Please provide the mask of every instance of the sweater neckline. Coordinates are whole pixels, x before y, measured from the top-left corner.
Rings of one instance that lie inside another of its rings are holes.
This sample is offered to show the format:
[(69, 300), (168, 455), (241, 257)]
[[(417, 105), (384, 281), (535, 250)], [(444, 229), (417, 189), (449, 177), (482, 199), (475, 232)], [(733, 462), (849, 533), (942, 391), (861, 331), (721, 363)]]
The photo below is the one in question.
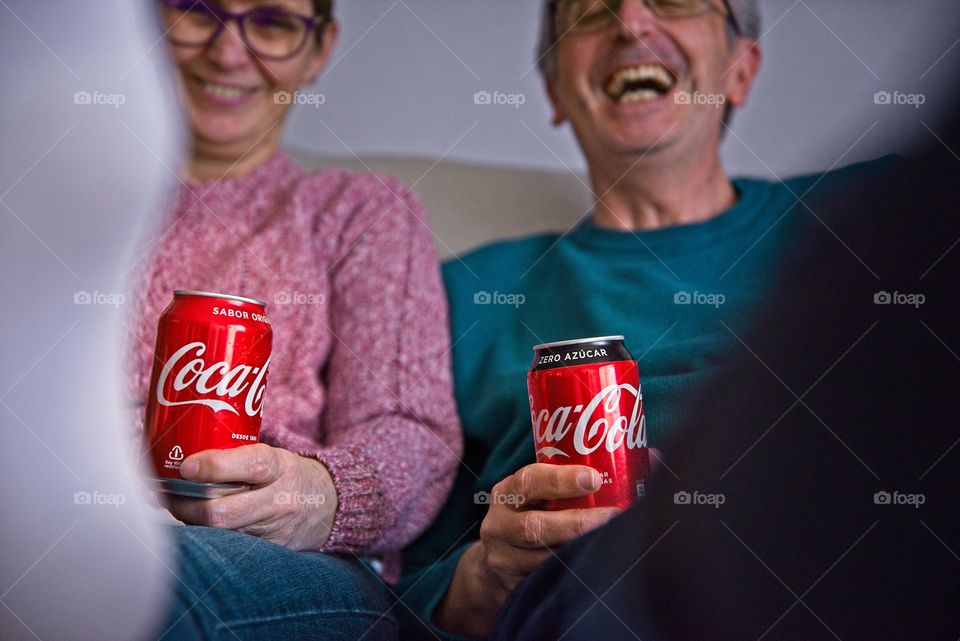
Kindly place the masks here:
[(762, 210), (771, 193), (771, 186), (769, 182), (753, 179), (734, 179), (732, 183), (739, 199), (732, 207), (705, 221), (697, 223), (677, 225), (658, 229), (630, 231), (618, 230), (597, 226), (591, 216), (584, 219), (570, 235), (571, 239), (580, 244), (608, 250), (635, 251), (639, 245), (663, 254), (678, 254), (715, 246), (717, 242), (732, 234), (755, 218)]
[(300, 167), (282, 150), (277, 149), (268, 159), (245, 174), (228, 178), (210, 178), (199, 181), (189, 180), (184, 180), (187, 187), (191, 190), (201, 194), (207, 194), (229, 192), (244, 188), (249, 185), (255, 184), (259, 185), (270, 184), (270, 181), (264, 182), (264, 178), (284, 178), (293, 175)]

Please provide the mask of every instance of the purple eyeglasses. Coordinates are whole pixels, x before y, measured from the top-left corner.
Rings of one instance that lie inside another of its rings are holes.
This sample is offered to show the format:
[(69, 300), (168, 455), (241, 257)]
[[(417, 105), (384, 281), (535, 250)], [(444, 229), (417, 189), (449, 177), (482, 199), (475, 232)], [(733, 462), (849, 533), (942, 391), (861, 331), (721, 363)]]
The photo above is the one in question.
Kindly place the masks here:
[(326, 20), (326, 16), (307, 16), (274, 7), (260, 6), (238, 13), (230, 12), (217, 3), (210, 0), (161, 0), (162, 13), (166, 24), (166, 37), (174, 45), (186, 47), (207, 47), (217, 39), (230, 20), (235, 20), (239, 27), (239, 33), (246, 47), (258, 57), (273, 60), (289, 59), (300, 52), (310, 37)]

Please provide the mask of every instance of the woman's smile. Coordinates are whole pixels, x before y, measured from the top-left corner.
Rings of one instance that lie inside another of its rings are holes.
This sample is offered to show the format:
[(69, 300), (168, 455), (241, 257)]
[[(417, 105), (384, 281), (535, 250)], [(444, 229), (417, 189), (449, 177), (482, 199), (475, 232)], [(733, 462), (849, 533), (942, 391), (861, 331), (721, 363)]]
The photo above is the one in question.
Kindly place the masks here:
[(250, 102), (253, 98), (263, 87), (259, 86), (252, 86), (231, 82), (227, 82), (205, 79), (198, 75), (192, 73), (189, 78), (193, 94), (211, 104), (226, 107), (236, 107)]

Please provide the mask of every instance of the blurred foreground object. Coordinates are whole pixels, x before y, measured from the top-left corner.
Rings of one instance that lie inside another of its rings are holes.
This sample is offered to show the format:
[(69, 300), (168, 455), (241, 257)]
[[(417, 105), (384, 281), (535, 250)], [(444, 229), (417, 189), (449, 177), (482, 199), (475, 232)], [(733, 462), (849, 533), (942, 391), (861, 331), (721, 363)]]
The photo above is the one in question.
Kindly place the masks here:
[(156, 635), (157, 615), (165, 612), (169, 582), (167, 538), (148, 505), (140, 479), (143, 465), (122, 411), (124, 396), (121, 353), (129, 295), (124, 286), (142, 251), (136, 242), (160, 205), (179, 159), (182, 138), (162, 46), (154, 47), (160, 36), (153, 3), (112, 0), (79, 3), (8, 0), (0, 6), (0, 58), (3, 62), (0, 133), (0, 268), (5, 311), (0, 343), (0, 551), (0, 639), (132, 640)]

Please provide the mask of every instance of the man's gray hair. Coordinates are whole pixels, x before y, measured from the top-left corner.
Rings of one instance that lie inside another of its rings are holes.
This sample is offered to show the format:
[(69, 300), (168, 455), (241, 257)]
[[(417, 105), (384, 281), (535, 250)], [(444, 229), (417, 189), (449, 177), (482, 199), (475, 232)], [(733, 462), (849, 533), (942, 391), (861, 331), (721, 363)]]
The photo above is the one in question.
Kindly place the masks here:
[[(554, 78), (556, 74), (556, 65), (555, 50), (557, 35), (554, 28), (554, 17), (551, 12), (551, 0), (544, 0), (542, 7), (539, 42), (537, 52), (537, 64), (543, 75), (548, 78)], [(727, 0), (739, 30), (739, 35), (757, 41), (761, 35), (761, 18), (759, 0)]]

